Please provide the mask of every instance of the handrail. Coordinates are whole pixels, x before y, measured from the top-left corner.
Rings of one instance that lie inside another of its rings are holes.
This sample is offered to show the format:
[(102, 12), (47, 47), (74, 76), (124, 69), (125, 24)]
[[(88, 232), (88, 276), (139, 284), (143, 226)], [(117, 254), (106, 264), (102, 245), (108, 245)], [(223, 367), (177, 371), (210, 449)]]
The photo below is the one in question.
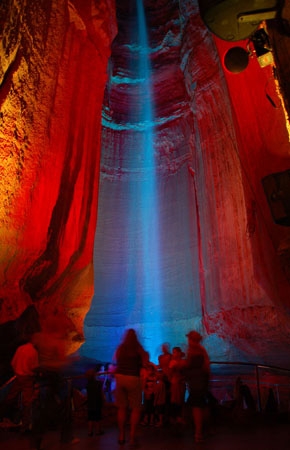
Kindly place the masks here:
[(276, 366), (258, 363), (245, 362), (233, 361), (210, 361), (210, 364), (225, 365), (235, 365), (246, 366), (257, 367), (265, 369), (269, 369), (282, 371), (286, 371), (290, 373), (290, 368), (284, 368)]
[(2, 385), (0, 387), (0, 391), (5, 388), (11, 383), (15, 380), (16, 376), (15, 375), (13, 376), (9, 379)]
[[(285, 371), (290, 377), (290, 369), (276, 366), (263, 364), (259, 363), (255, 363), (240, 361), (210, 361), (210, 365), (239, 366), (245, 366), (253, 368), (255, 370), (255, 374), (257, 391), (257, 396), (258, 410), (260, 413), (262, 409), (261, 402), (260, 376), (260, 369), (274, 370), (279, 371)], [(6, 387), (17, 377), (13, 376), (8, 380), (0, 387), (0, 391)], [(84, 377), (84, 375), (77, 375), (79, 376), (64, 377), (70, 380), (76, 378)], [(110, 372), (105, 371), (104, 372), (100, 372), (97, 374), (105, 374)]]
[(261, 400), (260, 379), (260, 374), (259, 369), (263, 369), (281, 371), (287, 372), (290, 377), (290, 369), (269, 365), (257, 363), (242, 362), (218, 361), (210, 361), (210, 364), (222, 365), (243, 366), (247, 366), (252, 368), (255, 369), (256, 383), (257, 391), (257, 395), (258, 411), (260, 412), (262, 411)]

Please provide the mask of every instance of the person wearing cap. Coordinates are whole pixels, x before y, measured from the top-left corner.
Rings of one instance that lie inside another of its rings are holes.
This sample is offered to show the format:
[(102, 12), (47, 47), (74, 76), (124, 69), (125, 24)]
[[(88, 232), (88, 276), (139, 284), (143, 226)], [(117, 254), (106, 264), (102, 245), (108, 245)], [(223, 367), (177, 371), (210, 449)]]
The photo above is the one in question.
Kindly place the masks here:
[(193, 330), (186, 334), (188, 341), (188, 346), (186, 358), (181, 362), (188, 388), (189, 394), (187, 403), (192, 409), (192, 413), (195, 429), (195, 442), (203, 442), (203, 429), (205, 417), (205, 413), (207, 406), (207, 400), (210, 369), (210, 361), (206, 349), (201, 345), (202, 337), (197, 331)]

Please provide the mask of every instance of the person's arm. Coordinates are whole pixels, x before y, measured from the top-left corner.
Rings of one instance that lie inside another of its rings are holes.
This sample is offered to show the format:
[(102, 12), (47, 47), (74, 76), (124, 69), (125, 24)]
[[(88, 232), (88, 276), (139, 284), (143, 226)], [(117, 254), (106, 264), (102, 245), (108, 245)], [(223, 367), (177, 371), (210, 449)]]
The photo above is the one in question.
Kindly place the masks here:
[(112, 357), (112, 363), (115, 367), (117, 364), (118, 352), (118, 348), (117, 348), (114, 353)]
[(39, 361), (38, 355), (37, 353), (33, 360), (31, 365), (33, 373), (38, 376), (41, 376), (42, 374), (42, 372)]
[(15, 370), (17, 361), (18, 353), (18, 348), (15, 352), (11, 361), (11, 366), (15, 375), (16, 372)]
[(150, 357), (148, 352), (143, 349), (143, 347), (140, 348), (140, 352), (142, 367), (146, 368), (150, 362)]
[(203, 346), (202, 349), (203, 347), (204, 359), (204, 363), (203, 368), (205, 372), (209, 374), (210, 372), (210, 360), (207, 352), (205, 348)]

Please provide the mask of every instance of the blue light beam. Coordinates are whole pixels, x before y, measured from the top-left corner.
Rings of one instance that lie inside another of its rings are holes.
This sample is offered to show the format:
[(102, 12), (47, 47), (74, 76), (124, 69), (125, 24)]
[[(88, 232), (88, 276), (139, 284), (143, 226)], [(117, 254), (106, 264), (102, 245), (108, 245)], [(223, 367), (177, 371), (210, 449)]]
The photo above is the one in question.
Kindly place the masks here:
[(139, 203), (141, 231), (141, 238), (142, 242), (141, 247), (141, 262), (143, 282), (143, 289), (135, 293), (142, 306), (143, 316), (143, 328), (142, 333), (146, 347), (152, 356), (156, 351), (156, 343), (161, 343), (161, 335), (160, 324), (162, 321), (162, 298), (160, 254), (159, 201), (157, 167), (154, 149), (154, 121), (152, 87), (152, 73), (150, 63), (150, 49), (148, 43), (147, 31), (144, 8), (142, 0), (137, 0), (138, 35), (140, 48), (139, 55), (139, 64), (137, 77), (140, 81), (140, 96), (139, 101), (142, 106), (140, 113), (140, 122), (144, 124), (144, 135), (142, 153), (143, 154), (141, 171), (144, 175), (136, 192), (139, 199), (132, 199), (135, 205)]

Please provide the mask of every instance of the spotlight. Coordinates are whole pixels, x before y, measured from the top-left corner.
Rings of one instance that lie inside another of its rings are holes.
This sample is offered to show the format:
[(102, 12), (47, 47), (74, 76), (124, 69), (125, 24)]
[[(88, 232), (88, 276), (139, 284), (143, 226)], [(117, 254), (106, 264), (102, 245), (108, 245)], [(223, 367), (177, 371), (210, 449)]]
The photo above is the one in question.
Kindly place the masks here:
[(248, 46), (253, 45), (253, 50), (250, 54), (255, 54), (259, 63), (262, 68), (274, 63), (271, 45), (267, 32), (264, 28), (260, 28), (250, 37)]
[(269, 37), (265, 29), (261, 27), (252, 34), (249, 39), (247, 46), (247, 50), (239, 46), (230, 48), (225, 55), (224, 60), (224, 64), (227, 70), (233, 73), (240, 73), (247, 68), (249, 61), (249, 57), (256, 57), (261, 68), (263, 68), (269, 65), (274, 65), (273, 55)]
[(290, 226), (290, 171), (289, 169), (282, 172), (274, 173), (270, 174), (266, 176), (261, 180), (263, 187), (272, 215), (273, 220), (276, 224), (288, 227)]
[(238, 47), (233, 47), (229, 49), (225, 55), (224, 60), (224, 64), (227, 69), (228, 70), (233, 73), (237, 73), (237, 74), (245, 70), (248, 65), (249, 59), (249, 53), (244, 48), (240, 47), (236, 46)]
[(276, 18), (280, 6), (281, 0), (222, 0), (198, 0), (200, 13), (203, 20), (208, 29), (222, 39), (228, 41), (236, 41), (248, 38), (257, 28), (261, 22)]

